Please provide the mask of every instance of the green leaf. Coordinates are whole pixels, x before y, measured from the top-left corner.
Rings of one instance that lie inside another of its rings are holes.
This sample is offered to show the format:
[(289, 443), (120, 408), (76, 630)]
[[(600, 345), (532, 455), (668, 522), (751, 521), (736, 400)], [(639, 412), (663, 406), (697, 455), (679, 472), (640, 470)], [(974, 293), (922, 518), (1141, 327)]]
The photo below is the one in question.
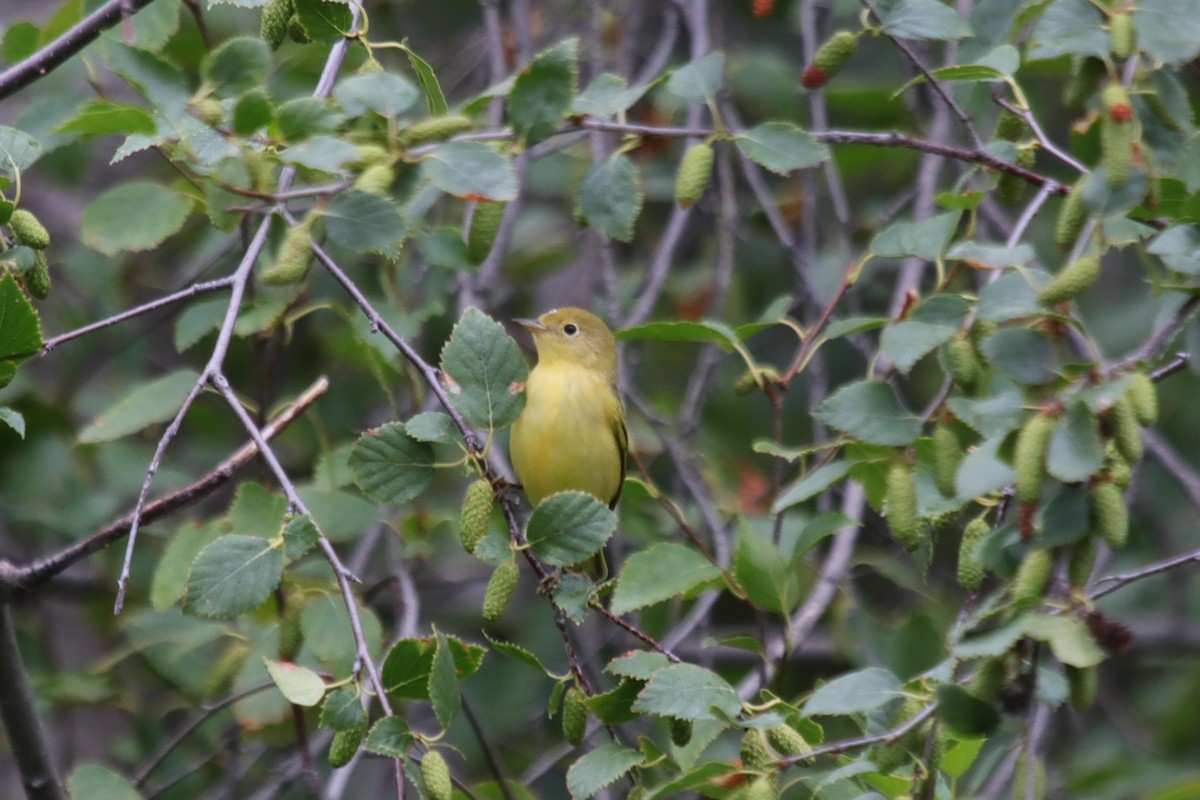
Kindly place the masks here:
[(1147, 246), (1148, 252), (1159, 256), (1170, 269), (1191, 276), (1200, 275), (1200, 226), (1192, 224), (1183, 224), (1168, 228), (1151, 240)]
[(38, 50), (40, 31), (36, 25), (29, 21), (20, 21), (11, 24), (6, 28), (0, 48), (0, 56), (9, 63), (15, 63), (23, 60)]
[(25, 169), (34, 163), (40, 155), (42, 148), (40, 143), (32, 136), (24, 132), (11, 127), (0, 125), (0, 170), (11, 175), (16, 171)]
[(815, 496), (843, 478), (852, 466), (848, 461), (835, 461), (821, 465), (805, 474), (781, 493), (772, 506), (771, 513), (776, 514)]
[(494, 638), (485, 632), (484, 635), (494, 651), (532, 667), (548, 675), (551, 674), (535, 653), (526, 648), (516, 644)]
[(1110, 47), (1109, 37), (1103, 26), (1103, 17), (1099, 9), (1087, 0), (1056, 0), (1043, 14), (1033, 29), (1026, 56), (1030, 60), (1046, 59), (1067, 55), (1107, 57)]
[(282, 532), (284, 543), (284, 554), (287, 561), (291, 562), (303, 556), (320, 541), (321, 533), (311, 518), (305, 515), (299, 515), (287, 522)]
[(395, 716), (385, 716), (377, 721), (372, 727), (362, 745), (365, 750), (389, 758), (405, 758), (412, 746), (412, 737), (409, 727), (402, 718)]
[(280, 160), (286, 163), (296, 164), (311, 169), (336, 174), (343, 172), (345, 165), (358, 160), (358, 150), (353, 144), (341, 138), (327, 135), (316, 135), (285, 150), (280, 154)]
[(169, 420), (175, 416), (187, 395), (197, 382), (199, 375), (191, 370), (180, 370), (150, 381), (137, 384), (119, 400), (98, 415), (79, 435), (79, 442), (89, 444), (114, 440)]
[(527, 541), (539, 558), (552, 566), (568, 566), (579, 563), (600, 551), (616, 529), (618, 519), (607, 506), (586, 492), (566, 491), (551, 495), (536, 506), (529, 519), (526, 531)]
[(56, 128), (54, 132), (65, 133), (79, 133), (87, 135), (97, 135), (141, 133), (151, 135), (156, 132), (157, 126), (150, 114), (142, 107), (100, 99), (96, 99), (84, 105), (73, 118)]
[[(391, 696), (403, 699), (428, 700), (430, 679), (437, 642), (435, 637), (401, 639), (390, 648), (383, 664), (381, 675), (385, 688)], [(454, 660), (457, 678), (461, 681), (478, 670), (486, 651), (483, 647), (466, 643), (453, 637), (444, 637)]]
[(588, 578), (582, 575), (567, 573), (557, 582), (552, 591), (551, 596), (555, 605), (559, 608), (576, 624), (582, 624), (586, 618), (588, 603), (597, 591), (595, 584)]
[(528, 145), (537, 143), (553, 134), (570, 108), (576, 89), (578, 38), (571, 37), (540, 53), (518, 73), (508, 100), (508, 116), (516, 137)]
[(580, 758), (567, 770), (567, 787), (572, 798), (588, 798), (615, 781), (631, 769), (643, 763), (643, 757), (640, 751), (609, 742), (604, 744)]
[(968, 304), (961, 297), (945, 294), (937, 294), (923, 301), (904, 319), (885, 328), (881, 338), (882, 350), (902, 374), (907, 375), (922, 357), (937, 347), (953, 338), (962, 326), (969, 311)]
[(911, 443), (921, 432), (921, 421), (903, 406), (890, 385), (879, 381), (865, 380), (846, 385), (829, 397), (813, 412), (813, 416), (828, 425), (866, 443), (892, 445), (905, 445)]
[(967, 454), (960, 465), (956, 477), (956, 489), (958, 497), (969, 498), (979, 497), (1002, 489), (1013, 481), (1014, 475), (1012, 468), (998, 456), (998, 452), (1004, 437), (1000, 435), (983, 441)]
[(1002, 374), (1019, 384), (1036, 385), (1047, 383), (1055, 377), (1056, 360), (1049, 340), (1041, 332), (1027, 328), (1007, 328), (996, 332), (982, 341), (981, 350), (988, 361)]
[(185, 108), (193, 93), (189, 80), (179, 68), (162, 57), (151, 52), (119, 43), (106, 42), (102, 52), (111, 69), (140, 91), (151, 103), (157, 112), (168, 121), (179, 119), (186, 113)]
[(441, 354), (441, 367), (446, 377), (450, 396), (455, 406), (472, 426), (492, 430), (512, 424), (524, 406), (524, 395), (516, 389), (527, 378), (527, 370), (516, 343), (504, 330), (502, 326), (475, 307), (469, 307), (455, 326)]
[(798, 578), (790, 562), (771, 541), (747, 525), (742, 525), (739, 530), (733, 561), (734, 575), (746, 593), (751, 603), (760, 608), (776, 613), (789, 613), (800, 599), (800, 586)]
[(0, 278), (0, 387), (8, 385), (20, 364), (38, 353), (43, 345), (39, 317), (10, 271)]
[(961, 687), (953, 684), (942, 684), (937, 687), (938, 718), (956, 733), (964, 736), (983, 736), (992, 732), (1000, 722), (1000, 715), (992, 704), (974, 697)]
[(722, 321), (665, 321), (663, 322), (650, 322), (623, 329), (616, 333), (616, 338), (623, 340), (678, 341), (685, 342), (708, 342), (716, 344), (727, 352), (740, 345), (741, 341), (736, 332)]
[(366, 716), (361, 700), (355, 690), (347, 686), (331, 689), (326, 695), (321, 709), (320, 722), (321, 727), (329, 728), (336, 731), (352, 729), (366, 722)]
[(350, 492), (321, 488), (314, 486), (299, 487), (299, 495), (311, 513), (314, 522), (321, 532), (334, 542), (353, 541), (360, 537), (366, 529), (379, 519), (375, 505)]
[(259, 88), (244, 93), (238, 100), (234, 108), (232, 121), (235, 132), (242, 136), (250, 136), (256, 131), (270, 124), (274, 116), (274, 109), (267, 93)]
[[(343, 595), (330, 592), (311, 597), (305, 603), (300, 619), (305, 646), (330, 673), (340, 675), (349, 673), (358, 659), (358, 654)], [(382, 631), (378, 618), (371, 610), (360, 605), (356, 608), (362, 627), (364, 638), (373, 657), (378, 653), (382, 639)]]
[(140, 251), (152, 249), (164, 240), (181, 229), (192, 209), (192, 199), (159, 184), (139, 181), (121, 185), (106, 191), (86, 206), (83, 212), (81, 224), (81, 236), (86, 245), (110, 257), (122, 251)]
[(1179, 64), (1190, 61), (1200, 54), (1200, 20), (1197, 16), (1195, 5), (1187, 0), (1139, 0), (1133, 7), (1134, 24), (1137, 32), (1137, 45), (1154, 59), (1159, 59), (1170, 64)]
[(1035, 526), (1039, 532), (1039, 543), (1046, 548), (1076, 543), (1088, 534), (1090, 507), (1090, 494), (1085, 485), (1057, 487), (1051, 496), (1040, 505), (1035, 520)]
[(340, 38), (351, 31), (353, 20), (349, 5), (339, 0), (292, 0), (297, 18), (310, 37), (316, 40), (329, 40)]
[(316, 673), (304, 666), (288, 661), (280, 661), (264, 657), (263, 661), (269, 675), (286, 699), (292, 704), (304, 707), (312, 707), (320, 703), (325, 694), (325, 683)]
[(1030, 614), (1025, 619), (1024, 632), (1028, 636), (1047, 643), (1056, 658), (1065, 665), (1083, 668), (1094, 666), (1104, 660), (1105, 655), (1082, 620), (1072, 615)]
[(429, 64), (409, 48), (405, 47), (404, 51), (409, 58), (410, 64), (417, 75), (418, 81), (425, 96), (427, 108), (430, 116), (442, 116), (448, 114), (448, 106), (436, 75)]
[(392, 422), (363, 434), (354, 446), (349, 462), (356, 484), (367, 496), (376, 501), (397, 505), (407, 502), (422, 493), (432, 481), (434, 473), (432, 448), (426, 443), (416, 441), (408, 435), (401, 423)]
[(843, 715), (870, 712), (882, 706), (890, 700), (903, 694), (900, 682), (891, 671), (877, 667), (871, 667), (844, 674), (817, 688), (804, 705), (803, 712), (805, 716), (818, 715)]
[(288, 505), (285, 497), (268, 489), (260, 484), (247, 481), (239, 486), (230, 509), (230, 523), (232, 532), (249, 536), (257, 536), (263, 538), (273, 538), (279, 534)]
[(882, 15), (885, 34), (899, 38), (914, 40), (949, 40), (972, 36), (971, 30), (953, 8), (935, 0), (901, 0)]
[(425, 442), (447, 444), (453, 444), (461, 439), (459, 431), (447, 413), (437, 411), (418, 413), (404, 424), (409, 435), (418, 441)]
[(720, 577), (720, 570), (693, 548), (676, 543), (660, 543), (628, 557), (621, 569), (613, 595), (610, 610), (618, 615), (660, 602), (684, 593), (704, 583)]
[(957, 418), (986, 437), (1000, 436), (1018, 427), (1023, 419), (1024, 399), (1019, 389), (1013, 384), (1005, 380), (993, 382), (991, 389), (993, 394), (975, 399), (962, 397), (952, 397), (948, 403)]
[(1026, 270), (1024, 274), (1017, 271), (1010, 271), (985, 286), (980, 292), (977, 305), (977, 315), (980, 319), (998, 322), (1002, 322), (1029, 316), (1042, 310), (1037, 301), (1037, 290), (1035, 286), (1049, 280), (1049, 276), (1041, 270)]
[(951, 211), (917, 222), (900, 222), (894, 223), (874, 237), (871, 244), (871, 252), (876, 256), (895, 258), (914, 256), (932, 261), (938, 259), (945, 250), (957, 227), (961, 212)]
[(506, 201), (514, 200), (517, 195), (517, 183), (516, 174), (510, 159), (480, 142), (459, 141), (442, 144), (421, 162), (423, 173), (433, 184), (446, 193), (461, 198), (471, 200)]
[(1046, 468), (1050, 475), (1066, 483), (1073, 483), (1085, 481), (1100, 469), (1103, 463), (1103, 447), (1100, 438), (1098, 421), (1095, 414), (1082, 402), (1071, 402), (1052, 435), (1046, 457)]
[(1024, 635), (1025, 617), (1021, 616), (989, 631), (965, 638), (953, 648), (952, 655), (959, 659), (967, 659), (998, 656), (1006, 652)]
[[(1023, 266), (1034, 259), (1035, 253), (1031, 245), (1021, 244), (1011, 247), (968, 240), (964, 240), (955, 243), (946, 253), (947, 258), (966, 262), (976, 267), (993, 269), (1010, 266)], [(996, 283), (992, 282), (985, 287), (985, 291)]]
[(283, 565), (282, 553), (267, 540), (259, 537), (228, 534), (207, 545), (199, 554), (191, 570), (183, 600), (183, 610), (192, 615), (208, 617), (234, 617), (258, 607), (273, 592), (281, 577)]
[(77, 767), (67, 779), (67, 789), (73, 800), (142, 800), (142, 796), (126, 778), (97, 764), (86, 763)]
[(616, 154), (603, 161), (593, 164), (580, 181), (576, 194), (576, 212), (588, 224), (608, 236), (623, 242), (631, 241), (634, 234), (634, 226), (642, 208), (643, 198), (638, 169), (631, 159), (623, 154)]
[(677, 96), (694, 103), (707, 103), (714, 98), (721, 85), (725, 63), (725, 55), (719, 51), (713, 51), (691, 62), (672, 73), (666, 83), (666, 89)]
[(24, 416), (19, 412), (7, 406), (0, 406), (0, 422), (14, 431), (24, 440), (26, 427)]
[(227, 96), (235, 96), (247, 91), (264, 85), (271, 65), (271, 54), (269, 45), (258, 37), (236, 37), (225, 41), (207, 54), (201, 64), (201, 75), (215, 94)]
[(669, 659), (662, 653), (647, 651), (630, 651), (611, 660), (604, 670), (608, 673), (641, 681), (649, 680), (653, 673), (670, 665)]
[(278, 110), (276, 117), (276, 125), (280, 137), (289, 142), (298, 143), (317, 134), (334, 132), (345, 118), (344, 114), (329, 101), (310, 97), (302, 97), (285, 102)]
[(756, 126), (737, 136), (735, 140), (738, 148), (749, 158), (772, 172), (781, 175), (787, 175), (794, 171), (818, 165), (829, 158), (828, 148), (808, 133), (793, 124), (781, 122), (768, 122)]
[(356, 117), (371, 111), (391, 120), (412, 108), (420, 97), (419, 88), (402, 76), (380, 70), (346, 78), (334, 89), (334, 98), (350, 116)]
[(601, 118), (610, 117), (625, 111), (638, 101), (647, 92), (647, 87), (643, 86), (628, 88), (625, 77), (607, 72), (597, 76), (587, 88), (575, 98), (571, 109), (573, 113), (581, 115), (591, 115)]
[(337, 193), (325, 209), (323, 217), (327, 233), (331, 240), (350, 251), (359, 253), (374, 252), (393, 260), (399, 256), (406, 233), (406, 225), (399, 209), (393, 201), (377, 194), (351, 189)]
[(614, 689), (587, 697), (583, 702), (596, 718), (605, 724), (614, 725), (626, 724), (640, 717), (631, 709), (643, 685), (641, 681), (622, 679)]
[(735, 717), (741, 711), (741, 701), (735, 689), (715, 673), (694, 664), (680, 663), (654, 671), (632, 707), (638, 712), (683, 719), (699, 720), (718, 719), (713, 709), (726, 717)]
[[(132, 41), (136, 42), (138, 47), (151, 51), (158, 51), (165, 46), (179, 28), (179, 13), (181, 0), (166, 0), (166, 2), (156, 2), (144, 7), (136, 14), (131, 17)], [(118, 30), (108, 32), (107, 36), (115, 38), (124, 34)]]
[(173, 535), (158, 561), (150, 589), (150, 602), (155, 611), (165, 611), (181, 598), (193, 563), (200, 551), (220, 535), (220, 526), (215, 520), (202, 525), (188, 520)]
[(439, 635), (429, 677), (429, 694), (436, 717), (444, 729), (448, 728), (453, 718), (461, 708), (461, 696), (458, 684), (456, 668), (453, 655), (445, 637)]

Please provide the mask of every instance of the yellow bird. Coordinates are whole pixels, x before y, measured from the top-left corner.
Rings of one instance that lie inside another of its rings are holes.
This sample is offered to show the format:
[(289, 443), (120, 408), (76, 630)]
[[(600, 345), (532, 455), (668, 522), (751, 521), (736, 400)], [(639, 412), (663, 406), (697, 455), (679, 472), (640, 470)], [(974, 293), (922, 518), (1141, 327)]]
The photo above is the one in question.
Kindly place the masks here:
[(569, 490), (585, 491), (614, 508), (623, 486), (628, 441), (622, 405), (617, 390), (617, 353), (614, 335), (600, 318), (581, 308), (568, 307), (549, 311), (534, 320), (514, 320), (532, 333), (539, 363), (530, 371), (525, 388), (526, 405), (511, 427), (510, 453), (513, 466), (530, 502), (535, 505), (553, 493)]

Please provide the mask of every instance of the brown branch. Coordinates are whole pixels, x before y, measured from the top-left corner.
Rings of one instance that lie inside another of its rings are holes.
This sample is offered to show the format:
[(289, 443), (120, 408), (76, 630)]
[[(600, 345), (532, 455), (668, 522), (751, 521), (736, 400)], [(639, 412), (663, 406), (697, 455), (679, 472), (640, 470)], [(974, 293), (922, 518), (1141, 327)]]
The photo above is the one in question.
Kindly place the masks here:
[(1104, 586), (1090, 593), (1089, 599), (1094, 601), (1136, 582), (1193, 563), (1200, 563), (1200, 548), (1190, 552), (1163, 560), (1137, 570), (1104, 577), (1098, 580), (1094, 586)]
[(100, 7), (42, 49), (0, 74), (0, 101), (48, 74), (93, 41), (104, 31), (122, 21), (126, 14), (132, 13), (148, 5), (154, 0), (109, 0)]
[[(5, 560), (0, 560), (0, 600), (4, 600), (19, 592), (28, 591), (44, 583), (85, 557), (124, 537), (132, 525), (134, 516), (130, 513), (108, 524), (83, 540), (56, 553), (21, 567)], [(190, 484), (147, 503), (142, 510), (141, 517), (144, 522), (150, 522), (196, 502), (231, 480), (235, 471), (249, 462), (259, 453), (258, 448), (253, 442), (249, 442), (204, 476)], [(262, 430), (264, 439), (271, 439), (293, 422), (327, 390), (329, 383), (325, 377), (321, 377), (302, 393), (290, 407)]]
[(55, 768), (49, 745), (16, 638), (9, 603), (0, 601), (0, 715), (8, 741), (17, 765), (28, 800), (67, 800), (67, 795)]

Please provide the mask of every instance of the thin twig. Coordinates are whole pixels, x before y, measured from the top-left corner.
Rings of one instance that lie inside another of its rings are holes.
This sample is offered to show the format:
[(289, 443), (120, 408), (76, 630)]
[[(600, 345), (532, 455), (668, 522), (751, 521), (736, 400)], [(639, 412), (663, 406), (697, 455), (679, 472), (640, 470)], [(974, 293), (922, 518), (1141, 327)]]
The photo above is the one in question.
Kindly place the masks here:
[(918, 727), (933, 715), (937, 709), (937, 703), (931, 703), (923, 708), (899, 726), (879, 734), (868, 735), (831, 743), (781, 760), (781, 764), (791, 765), (810, 761), (825, 755), (838, 755), (848, 751), (881, 743), (891, 744)]
[(1089, 593), (1089, 599), (1094, 601), (1119, 590), (1131, 584), (1168, 571), (1194, 563), (1200, 562), (1200, 548), (1190, 552), (1163, 560), (1139, 569), (1104, 577), (1097, 580), (1093, 586), (1100, 587)]
[(62, 784), (50, 752), (50, 747), (16, 637), (10, 605), (7, 601), (0, 603), (0, 717), (27, 796), (31, 800), (67, 800), (67, 794)]

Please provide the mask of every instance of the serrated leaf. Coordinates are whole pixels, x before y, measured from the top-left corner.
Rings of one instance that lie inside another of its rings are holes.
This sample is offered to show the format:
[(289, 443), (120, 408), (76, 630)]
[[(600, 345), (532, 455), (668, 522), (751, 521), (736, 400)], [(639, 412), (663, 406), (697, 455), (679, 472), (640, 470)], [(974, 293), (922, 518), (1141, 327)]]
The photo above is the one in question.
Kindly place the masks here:
[(1007, 652), (1024, 633), (1025, 617), (1021, 616), (987, 632), (967, 637), (954, 646), (952, 653), (954, 657), (965, 660), (973, 658), (997, 656)]
[(293, 0), (295, 13), (300, 23), (312, 39), (329, 40), (342, 37), (350, 32), (353, 26), (353, 19), (349, 5), (339, 0)]
[(8, 385), (20, 364), (37, 354), (42, 346), (40, 319), (12, 273), (8, 272), (0, 277), (0, 387)]
[(329, 101), (311, 97), (300, 97), (283, 103), (279, 108), (276, 115), (276, 125), (279, 135), (288, 142), (298, 143), (317, 134), (334, 132), (345, 119), (345, 115)]
[[(358, 657), (358, 653), (343, 596), (335, 593), (326, 593), (308, 599), (301, 614), (300, 621), (306, 648), (334, 675), (347, 674), (353, 667)], [(360, 605), (356, 608), (368, 649), (373, 656), (379, 651), (382, 640), (382, 630), (378, 619), (373, 611)]]
[(582, 178), (576, 192), (576, 211), (588, 224), (611, 238), (626, 242), (631, 241), (634, 234), (634, 226), (642, 208), (643, 196), (638, 169), (631, 159), (623, 154), (616, 154), (592, 165)]
[(320, 725), (336, 731), (352, 729), (366, 723), (366, 714), (361, 700), (355, 691), (347, 685), (330, 690), (326, 695), (321, 709), (320, 720)]
[(1160, 59), (1169, 64), (1180, 64), (1194, 59), (1200, 52), (1200, 21), (1195, 12), (1195, 6), (1188, 0), (1140, 0), (1132, 7), (1138, 47), (1155, 59)]
[(1031, 60), (1054, 58), (1063, 55), (1107, 57), (1110, 47), (1109, 37), (1103, 26), (1103, 17), (1099, 9), (1087, 0), (1055, 0), (1042, 15), (1033, 29), (1025, 57)]
[(713, 51), (672, 72), (666, 83), (666, 90), (690, 102), (705, 103), (714, 98), (721, 85), (725, 63), (724, 52)]
[(169, 121), (181, 118), (186, 113), (185, 108), (193, 93), (191, 83), (179, 68), (161, 56), (142, 49), (115, 42), (106, 42), (102, 52), (111, 69), (140, 91), (151, 103), (160, 116)]
[(392, 422), (363, 434), (356, 443), (348, 460), (357, 486), (372, 500), (396, 505), (408, 502), (423, 492), (432, 481), (434, 473), (432, 448), (427, 443), (419, 442), (409, 436), (400, 422)]
[(77, 800), (142, 800), (142, 796), (126, 778), (98, 764), (86, 763), (77, 767), (67, 779), (67, 788), (71, 797)]
[(397, 205), (388, 198), (372, 193), (351, 189), (337, 193), (324, 211), (323, 218), (328, 236), (332, 241), (353, 252), (375, 252), (391, 259), (398, 257), (406, 235), (406, 224)]
[(1103, 463), (1103, 446), (1100, 439), (1099, 426), (1095, 415), (1083, 402), (1075, 402), (1070, 404), (1051, 437), (1046, 456), (1046, 468), (1050, 475), (1066, 483), (1073, 483), (1085, 481), (1100, 469)]
[(616, 529), (618, 519), (609, 508), (589, 493), (577, 491), (567, 491), (551, 495), (538, 504), (530, 516), (526, 531), (526, 538), (531, 548), (543, 561), (552, 566), (568, 566), (579, 563), (600, 551)]
[(427, 110), (431, 116), (441, 116), (448, 113), (448, 106), (436, 75), (429, 64), (409, 48), (405, 47), (404, 50), (417, 77), (423, 93), (426, 99)]
[(735, 689), (713, 672), (693, 664), (682, 663), (672, 665), (656, 671), (650, 676), (633, 707), (636, 712), (693, 720), (718, 719), (713, 709), (726, 717), (735, 717), (741, 711), (741, 701)]
[(282, 532), (284, 544), (284, 554), (287, 561), (291, 562), (303, 556), (320, 541), (321, 533), (310, 517), (303, 515), (299, 515), (288, 521)]
[(612, 599), (610, 610), (616, 614), (622, 614), (663, 601), (686, 592), (704, 583), (720, 577), (720, 570), (694, 548), (674, 543), (660, 543), (648, 549), (629, 556), (622, 567)]
[[(384, 660), (381, 675), (385, 688), (392, 697), (429, 700), (429, 682), (437, 643), (435, 637), (401, 639), (390, 648)], [(451, 637), (443, 637), (454, 660), (457, 678), (461, 681), (478, 670), (486, 653), (485, 648)]]
[(873, 711), (894, 698), (902, 695), (902, 687), (896, 676), (888, 670), (877, 667), (871, 667), (841, 675), (816, 689), (802, 708), (804, 716), (819, 715), (843, 715)]
[(265, 84), (271, 61), (270, 46), (258, 37), (236, 37), (223, 42), (207, 54), (201, 64), (201, 75), (215, 94), (233, 96)]
[(888, 35), (911, 40), (949, 40), (972, 36), (970, 28), (953, 8), (935, 0), (901, 0), (882, 14), (884, 30)]
[(58, 133), (78, 133), (88, 135), (128, 134), (137, 133), (151, 135), (156, 132), (157, 126), (149, 112), (138, 106), (100, 99), (85, 104), (75, 116), (54, 130)]
[(29, 134), (11, 127), (0, 125), (0, 172), (12, 175), (17, 171), (26, 169), (35, 162), (42, 152), (42, 147), (39, 141)]
[(629, 88), (624, 77), (616, 74), (606, 72), (595, 77), (590, 85), (575, 98), (571, 110), (576, 114), (587, 114), (601, 118), (613, 116), (628, 109), (646, 93), (648, 87), (644, 86)]
[(640, 716), (631, 709), (643, 685), (640, 681), (624, 679), (620, 681), (616, 687), (609, 691), (592, 695), (584, 699), (584, 704), (598, 720), (609, 725), (625, 724), (639, 718)]
[(867, 443), (891, 445), (905, 445), (911, 443), (921, 432), (921, 421), (903, 406), (890, 385), (879, 381), (864, 380), (846, 385), (829, 397), (813, 412), (813, 416), (825, 424)]
[(747, 525), (742, 525), (739, 530), (733, 561), (734, 575), (751, 602), (758, 607), (776, 613), (789, 613), (800, 599), (800, 586), (798, 578), (789, 561), (774, 544)]
[(962, 326), (970, 309), (966, 301), (954, 295), (938, 294), (923, 301), (904, 319), (885, 328), (881, 338), (882, 351), (903, 375), (907, 375), (921, 358), (942, 344), (953, 338)]
[(233, 533), (269, 539), (279, 534), (287, 508), (287, 499), (282, 495), (271, 491), (259, 483), (247, 482), (239, 486), (230, 510), (230, 525)]
[(267, 93), (259, 88), (244, 93), (235, 103), (232, 119), (234, 131), (238, 134), (245, 137), (251, 136), (255, 131), (270, 124), (274, 116), (274, 109)]
[(776, 174), (787, 175), (796, 170), (816, 166), (829, 158), (828, 148), (805, 131), (792, 124), (780, 122), (768, 122), (756, 126), (736, 137), (735, 141), (738, 147), (747, 157)]
[(412, 737), (409, 727), (402, 718), (395, 716), (386, 716), (379, 720), (371, 729), (363, 743), (363, 748), (375, 754), (391, 758), (405, 758), (412, 746)]
[(428, 692), (436, 716), (443, 729), (448, 728), (452, 720), (461, 707), (461, 697), (454, 658), (445, 637), (438, 635), (436, 648), (430, 671)]
[(285, 163), (294, 164), (315, 170), (336, 174), (344, 173), (346, 165), (358, 160), (358, 150), (354, 145), (343, 139), (328, 135), (317, 135), (298, 143), (282, 152), (278, 158)]
[(485, 632), (484, 635), (488, 642), (495, 651), (550, 675), (551, 673), (534, 653), (526, 648), (516, 644), (494, 638)]
[(811, 470), (783, 491), (772, 505), (771, 514), (777, 514), (820, 493), (842, 479), (848, 472), (852, 464), (847, 461), (840, 460), (821, 465)]
[(976, 310), (978, 318), (996, 322), (1002, 322), (1029, 316), (1040, 310), (1035, 286), (1049, 280), (1049, 276), (1041, 270), (1026, 270), (1024, 274), (1017, 271), (1010, 271), (985, 286), (980, 292)]
[(192, 199), (158, 184), (139, 181), (121, 185), (107, 191), (88, 204), (83, 213), (81, 223), (81, 237), (86, 245), (110, 257), (122, 251), (140, 251), (152, 249), (182, 228), (192, 209)]
[(736, 332), (723, 322), (705, 320), (703, 321), (675, 321), (651, 322), (629, 327), (617, 332), (615, 337), (621, 340), (677, 341), (689, 342), (708, 342), (716, 344), (727, 352), (742, 343)]
[(258, 607), (273, 591), (278, 584), (282, 573), (283, 563), (282, 553), (264, 538), (229, 534), (217, 539), (202, 550), (193, 565), (183, 599), (183, 608), (186, 613), (207, 617), (233, 617)]
[(8, 427), (18, 434), (23, 440), (25, 436), (26, 426), (24, 416), (19, 412), (7, 406), (0, 406), (0, 423)]
[(567, 617), (577, 624), (582, 624), (586, 617), (588, 604), (597, 591), (595, 584), (585, 576), (569, 573), (562, 576), (553, 589), (551, 595), (555, 605), (565, 613)]
[(1045, 335), (1033, 329), (1016, 327), (1003, 329), (987, 337), (982, 343), (980, 349), (989, 362), (1002, 374), (1019, 384), (1036, 385), (1047, 383), (1055, 377), (1056, 360), (1051, 344)]
[(1192, 224), (1183, 224), (1171, 227), (1158, 234), (1147, 246), (1148, 252), (1158, 255), (1169, 268), (1181, 273), (1193, 276), (1200, 275), (1200, 226)]
[(420, 97), (419, 89), (405, 77), (381, 70), (377, 70), (363, 74), (351, 76), (341, 81), (334, 90), (334, 98), (350, 116), (360, 116), (368, 112), (373, 112), (391, 120), (412, 108)]
[(514, 391), (514, 387), (524, 382), (527, 376), (527, 370), (517, 345), (500, 324), (474, 307), (469, 307), (454, 327), (441, 355), (441, 368), (451, 380), (449, 392), (454, 405), (471, 425), (489, 430), (502, 428), (514, 422), (524, 405), (524, 394)]
[(409, 435), (418, 441), (425, 442), (447, 444), (453, 444), (460, 439), (459, 431), (447, 413), (438, 411), (420, 412), (404, 424)]
[(644, 681), (648, 680), (653, 673), (670, 665), (669, 659), (662, 653), (646, 651), (631, 651), (612, 659), (605, 668), (606, 672), (623, 677)]
[(615, 781), (632, 768), (641, 764), (644, 759), (639, 751), (613, 743), (606, 743), (578, 759), (567, 771), (567, 786), (572, 798), (588, 798)]
[(1013, 481), (1014, 473), (1011, 467), (999, 457), (998, 452), (1003, 440), (1003, 435), (997, 435), (982, 442), (967, 454), (960, 465), (956, 477), (956, 492), (959, 497), (970, 498), (979, 497), (1002, 489)]
[(187, 521), (175, 532), (157, 563), (150, 591), (151, 606), (157, 611), (165, 611), (182, 597), (187, 579), (196, 558), (200, 551), (220, 535), (219, 525), (214, 522), (201, 525), (193, 521)]
[(293, 704), (304, 707), (316, 706), (325, 696), (325, 683), (313, 670), (293, 662), (264, 658), (263, 661), (269, 675), (286, 699)]
[(570, 108), (576, 89), (578, 38), (571, 37), (540, 53), (518, 73), (508, 100), (508, 115), (515, 134), (528, 145), (536, 143), (552, 135)]
[(894, 258), (914, 256), (929, 260), (937, 260), (946, 249), (956, 229), (961, 213), (957, 211), (951, 211), (916, 222), (900, 222), (894, 223), (874, 237), (871, 244), (871, 252), (878, 256)]
[(117, 439), (173, 418), (200, 376), (191, 370), (181, 370), (143, 383), (137, 384), (119, 400), (97, 416), (78, 436), (81, 443), (98, 443)]
[(1025, 618), (1024, 631), (1026, 635), (1047, 643), (1056, 658), (1065, 665), (1081, 668), (1093, 667), (1105, 659), (1104, 653), (1096, 642), (1085, 623), (1076, 616), (1070, 615), (1031, 614)]
[(422, 161), (422, 172), (435, 186), (450, 195), (469, 200), (506, 201), (514, 200), (517, 195), (517, 178), (511, 160), (481, 142), (453, 141), (441, 145)]

